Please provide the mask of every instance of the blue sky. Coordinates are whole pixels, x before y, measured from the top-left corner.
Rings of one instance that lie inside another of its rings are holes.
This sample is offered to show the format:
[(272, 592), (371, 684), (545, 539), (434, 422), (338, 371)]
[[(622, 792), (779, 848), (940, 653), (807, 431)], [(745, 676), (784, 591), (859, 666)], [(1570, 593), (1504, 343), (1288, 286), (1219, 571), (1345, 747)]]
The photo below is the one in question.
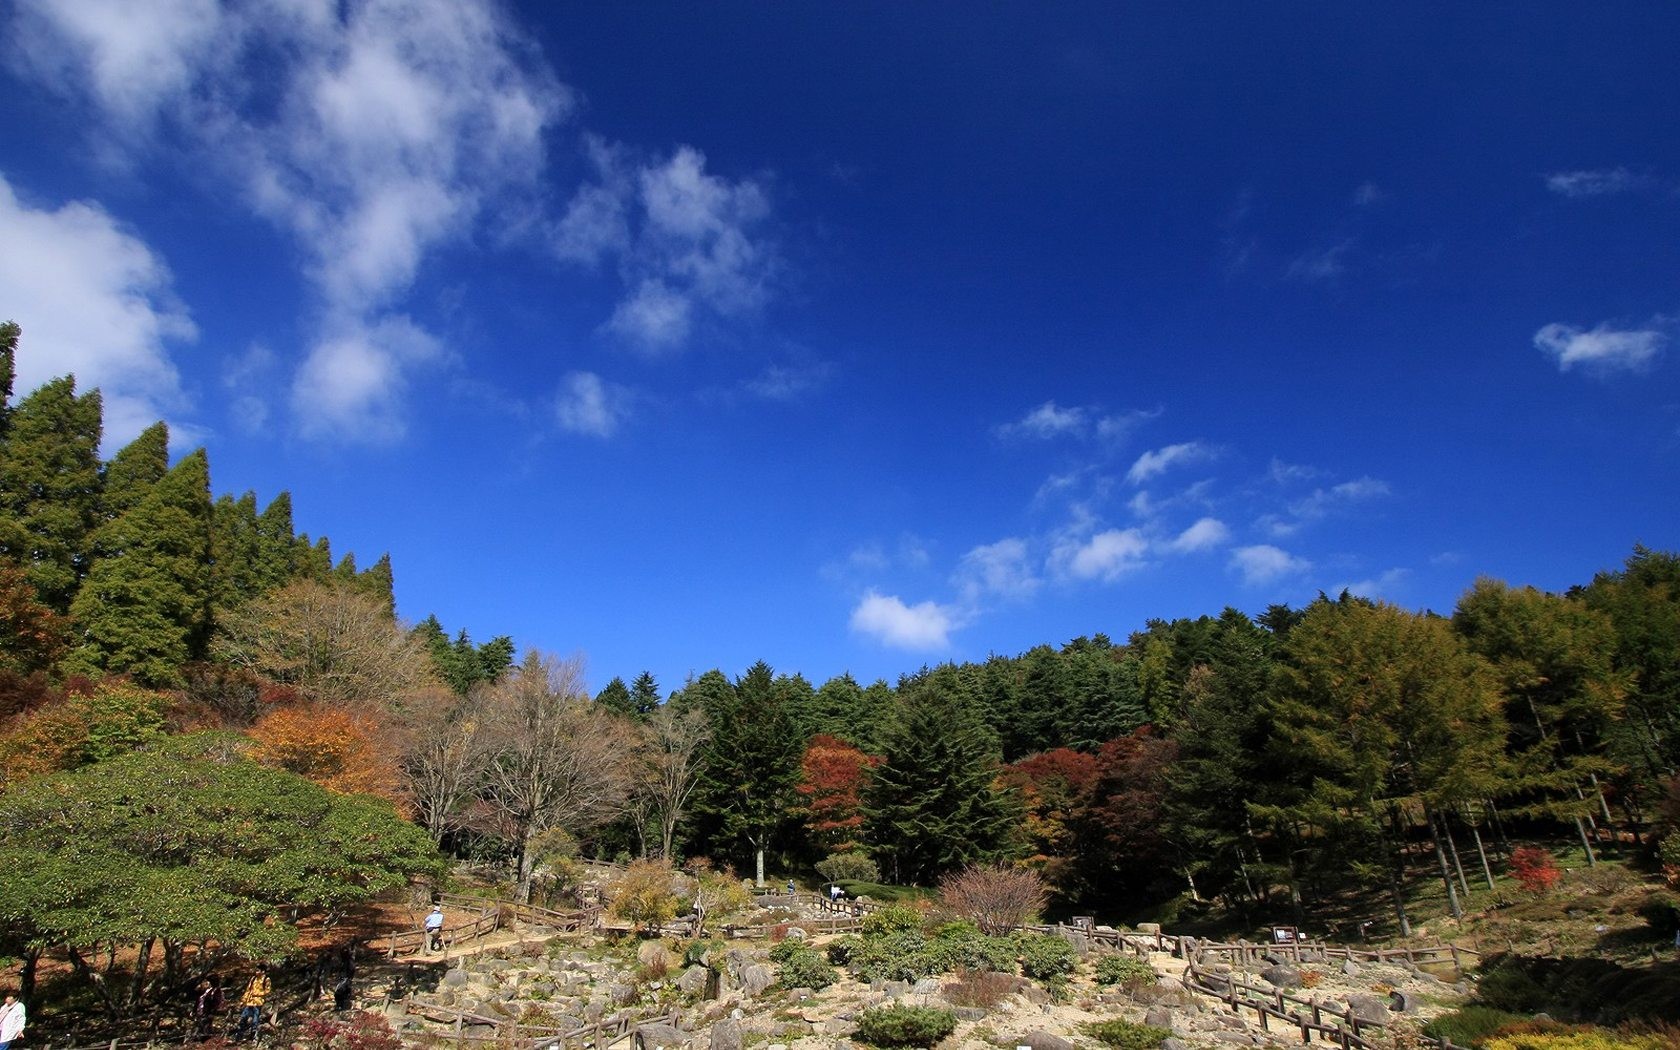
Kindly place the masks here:
[(392, 553), (400, 614), (588, 659), (594, 684), (651, 669), (667, 689), (714, 665), (735, 676), (758, 658), (818, 682), (847, 669), (863, 680), (1102, 631), (1121, 639), (1149, 619), (1298, 603), (1340, 588), (1446, 612), (1478, 573), (1559, 590), (1619, 564), (1635, 542), (1675, 549), (1680, 411), (1679, 10), (1667, 5), (1027, 4), (502, 4), (481, 0), (15, 1), (5, 7), (0, 109), (0, 312), (24, 325), (21, 389), (68, 370), (107, 394), (107, 452), (159, 416), (173, 425), (177, 452), (208, 446), (216, 492), (293, 493), (297, 525), (368, 561)]

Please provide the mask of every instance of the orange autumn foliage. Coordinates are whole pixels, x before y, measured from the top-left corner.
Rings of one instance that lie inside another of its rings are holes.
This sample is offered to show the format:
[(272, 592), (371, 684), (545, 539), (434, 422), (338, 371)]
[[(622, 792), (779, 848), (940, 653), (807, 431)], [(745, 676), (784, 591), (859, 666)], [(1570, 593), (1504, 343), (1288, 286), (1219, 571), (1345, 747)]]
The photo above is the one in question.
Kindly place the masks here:
[(386, 738), (385, 729), (371, 714), (352, 714), (335, 707), (305, 704), (274, 709), (254, 724), (247, 734), (256, 743), (251, 754), (257, 761), (298, 774), (330, 790), (347, 794), (370, 794), (389, 799), (406, 813), (407, 805), (395, 751)]
[(832, 848), (841, 846), (856, 836), (863, 823), (861, 808), (861, 794), (872, 769), (881, 763), (881, 758), (868, 755), (848, 742), (827, 734), (818, 734), (811, 738), (801, 761), (802, 780), (797, 789), (804, 798), (804, 808), (808, 826), (819, 843)]

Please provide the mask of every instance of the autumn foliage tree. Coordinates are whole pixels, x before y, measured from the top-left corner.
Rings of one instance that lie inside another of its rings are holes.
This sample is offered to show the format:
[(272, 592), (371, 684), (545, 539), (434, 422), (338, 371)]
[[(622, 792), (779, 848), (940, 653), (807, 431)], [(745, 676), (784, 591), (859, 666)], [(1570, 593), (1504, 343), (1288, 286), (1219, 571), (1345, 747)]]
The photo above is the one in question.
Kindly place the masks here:
[(801, 760), (801, 779), (797, 789), (802, 799), (807, 828), (814, 842), (830, 853), (856, 848), (864, 821), (861, 796), (871, 770), (880, 764), (880, 758), (866, 754), (854, 745), (829, 734), (817, 734), (808, 743)]
[(1047, 891), (1042, 877), (1030, 868), (997, 865), (972, 865), (947, 875), (939, 884), (939, 902), (942, 908), (957, 918), (974, 922), (984, 935), (1001, 936), (1036, 917), (1047, 901)]
[(344, 709), (315, 704), (280, 708), (262, 717), (248, 732), (255, 744), (252, 756), (263, 764), (292, 772), (337, 793), (375, 795), (397, 803), (400, 809), (407, 809), (396, 753), (382, 734), (383, 727), (372, 714), (353, 715)]

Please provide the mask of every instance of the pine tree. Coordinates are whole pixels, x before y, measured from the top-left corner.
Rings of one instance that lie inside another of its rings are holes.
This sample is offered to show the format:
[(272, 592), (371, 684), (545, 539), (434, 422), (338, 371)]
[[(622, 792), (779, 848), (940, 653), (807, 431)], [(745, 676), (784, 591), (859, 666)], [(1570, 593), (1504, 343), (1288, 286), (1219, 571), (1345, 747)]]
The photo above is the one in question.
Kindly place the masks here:
[(166, 423), (159, 421), (149, 427), (116, 454), (106, 465), (103, 472), (102, 519), (107, 522), (116, 520), (141, 502), (153, 487), (169, 470), (168, 454), (169, 432)]
[(644, 671), (631, 683), (630, 691), (635, 715), (640, 718), (647, 718), (661, 706), (660, 689), (656, 678), (649, 671)]
[(212, 549), (213, 561), (212, 580), (213, 606), (218, 611), (231, 610), (266, 590), (260, 581), (261, 540), (254, 493), (248, 491), (237, 499), (225, 494), (215, 501), (212, 518)]
[(59, 613), (66, 611), (88, 567), (92, 534), (99, 522), (100, 483), (98, 450), (102, 429), (102, 401), (98, 390), (77, 397), (73, 376), (49, 381), (23, 400), (10, 415), (5, 446), (4, 470), (0, 470), (0, 556), (21, 563), (44, 603)]
[(615, 677), (594, 697), (594, 702), (599, 706), (620, 716), (629, 717), (634, 715), (634, 703), (629, 689), (621, 677)]
[(900, 690), (898, 715), (885, 734), (883, 759), (864, 794), (865, 832), (878, 861), (896, 882), (924, 884), (965, 863), (996, 858), (1006, 852), (1010, 829), (1020, 815), (1014, 794), (997, 786), (999, 765), (996, 741), (948, 677), (929, 677)]
[(281, 586), (298, 576), (298, 543), (294, 531), (291, 498), (288, 491), (277, 495), (263, 511), (257, 521), (257, 558), (255, 572), (255, 585), (258, 593), (263, 593)]
[(711, 817), (724, 846), (744, 846), (752, 853), (757, 884), (763, 886), (765, 856), (791, 819), (804, 743), (792, 720), (789, 701), (794, 691), (784, 682), (780, 686), (771, 668), (761, 660), (733, 685), (724, 693), (709, 673), (693, 684), (695, 699), (706, 705), (712, 736), (695, 810)]
[(22, 329), (12, 320), (0, 324), (0, 466), (4, 465), (3, 448), (11, 409), (10, 402), (15, 380), (15, 353)]
[(389, 552), (381, 555), (374, 565), (356, 575), (356, 582), (366, 593), (383, 603), (394, 618), (396, 611), (394, 592), (394, 579)]
[(107, 528), (110, 552), (96, 563), (71, 608), (79, 643), (67, 661), (72, 670), (129, 674), (142, 684), (157, 686), (177, 684), (182, 664), (203, 655), (209, 637), (211, 591), (211, 511), (207, 457), (202, 449), (182, 458), (138, 505)]

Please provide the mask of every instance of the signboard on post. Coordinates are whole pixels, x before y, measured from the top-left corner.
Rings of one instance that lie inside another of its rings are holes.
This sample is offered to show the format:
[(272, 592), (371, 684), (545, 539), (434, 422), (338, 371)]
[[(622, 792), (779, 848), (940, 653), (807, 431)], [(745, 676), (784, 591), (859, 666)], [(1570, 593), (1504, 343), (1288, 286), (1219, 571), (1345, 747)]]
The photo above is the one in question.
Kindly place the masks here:
[(1300, 940), (1298, 928), (1294, 926), (1272, 926), (1272, 933), (1274, 944), (1294, 944)]

